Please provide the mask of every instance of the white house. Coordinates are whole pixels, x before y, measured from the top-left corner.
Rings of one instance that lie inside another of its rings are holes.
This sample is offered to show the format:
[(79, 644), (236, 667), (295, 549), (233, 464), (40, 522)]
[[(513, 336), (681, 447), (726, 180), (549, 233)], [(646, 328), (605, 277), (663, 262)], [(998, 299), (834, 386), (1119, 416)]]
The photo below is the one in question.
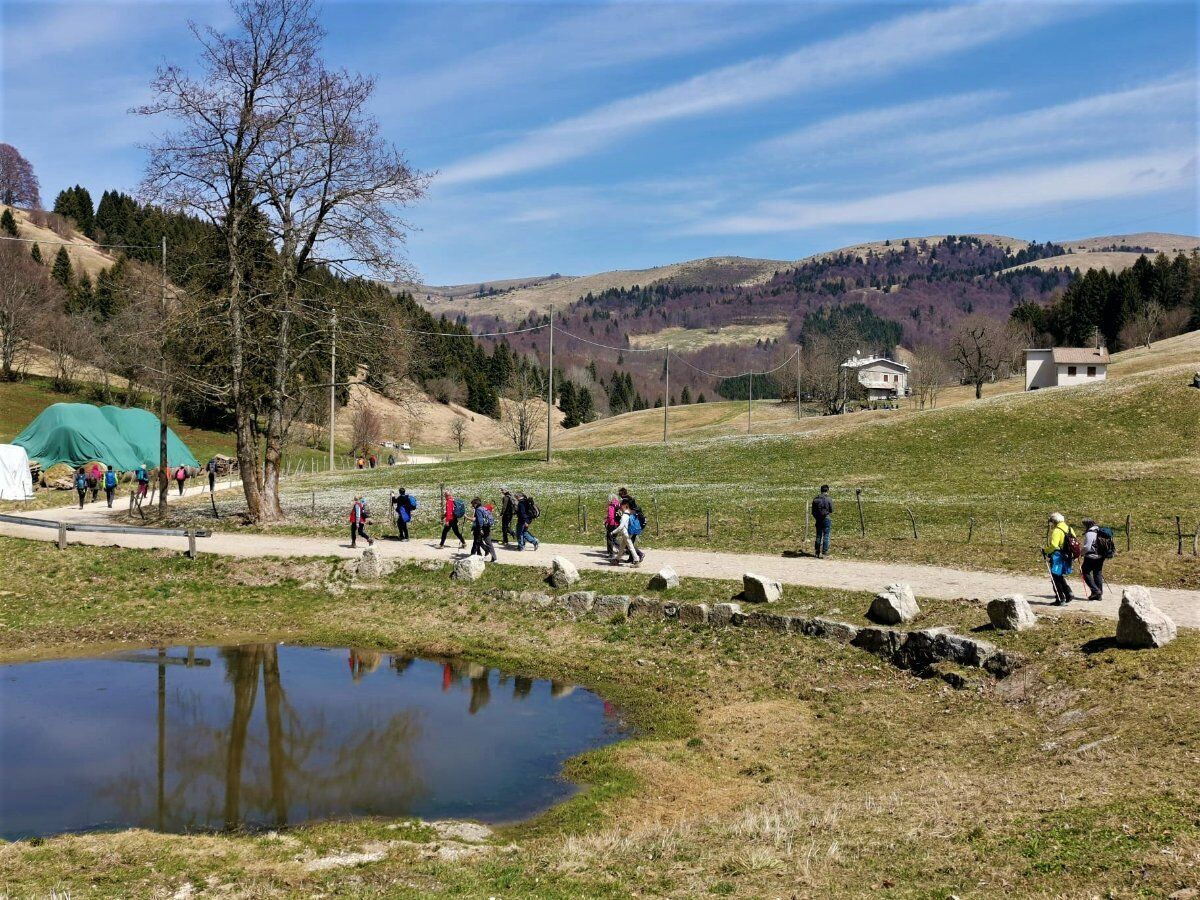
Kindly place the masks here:
[(1035, 390), (1047, 387), (1080, 385), (1105, 380), (1110, 357), (1106, 347), (1092, 348), (1030, 348), (1025, 350), (1026, 390)]
[(869, 400), (880, 400), (904, 397), (908, 391), (907, 379), (910, 367), (897, 361), (880, 357), (872, 357), (860, 358), (856, 357), (842, 364), (844, 369), (856, 373), (859, 383), (864, 386)]

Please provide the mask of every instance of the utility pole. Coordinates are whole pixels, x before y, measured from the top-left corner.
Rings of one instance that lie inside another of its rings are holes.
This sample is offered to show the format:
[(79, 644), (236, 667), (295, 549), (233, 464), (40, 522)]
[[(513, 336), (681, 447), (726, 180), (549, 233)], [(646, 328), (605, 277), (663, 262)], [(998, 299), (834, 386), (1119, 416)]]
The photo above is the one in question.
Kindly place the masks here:
[(329, 464), (329, 472), (334, 471), (335, 463), (335, 447), (336, 401), (336, 337), (337, 315), (336, 308), (332, 311), (331, 326), (331, 346), (330, 379), (329, 435), (328, 442)]
[(752, 414), (753, 392), (753, 373), (751, 372), (748, 377), (749, 379), (747, 419), (747, 433), (750, 434), (752, 427)]
[(159, 348), (160, 354), (160, 375), (159, 410), (160, 427), (159, 442), (159, 476), (160, 488), (159, 501), (160, 513), (165, 515), (167, 501), (168, 475), (167, 439), (168, 431), (166, 408), (167, 404), (167, 374), (166, 351), (167, 304), (166, 287), (167, 241), (164, 234), (161, 239), (160, 306), (159, 322), (160, 334)]
[(664, 365), (665, 377), (665, 385), (663, 402), (664, 410), (663, 435), (663, 442), (667, 444), (669, 432), (668, 416), (670, 397), (669, 365), (670, 351), (670, 346), (667, 345)]
[(797, 419), (801, 419), (801, 383), (802, 379), (801, 366), (801, 355), (799, 346), (797, 346), (796, 353), (796, 413)]
[(554, 308), (551, 304), (549, 311), (549, 323), (548, 378), (547, 399), (548, 407), (547, 414), (546, 463), (551, 462), (553, 449), (552, 442), (554, 399), (554, 363), (553, 359), (554, 339)]

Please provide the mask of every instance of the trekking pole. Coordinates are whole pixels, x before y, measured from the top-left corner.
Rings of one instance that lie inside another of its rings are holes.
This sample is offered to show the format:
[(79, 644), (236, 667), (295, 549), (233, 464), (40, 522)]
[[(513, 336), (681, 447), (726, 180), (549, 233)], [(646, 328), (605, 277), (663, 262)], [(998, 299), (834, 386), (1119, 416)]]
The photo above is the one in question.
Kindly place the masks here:
[(1052, 586), (1052, 590), (1056, 603), (1062, 599), (1057, 584), (1054, 578), (1049, 558), (1043, 553), (1043, 561)]

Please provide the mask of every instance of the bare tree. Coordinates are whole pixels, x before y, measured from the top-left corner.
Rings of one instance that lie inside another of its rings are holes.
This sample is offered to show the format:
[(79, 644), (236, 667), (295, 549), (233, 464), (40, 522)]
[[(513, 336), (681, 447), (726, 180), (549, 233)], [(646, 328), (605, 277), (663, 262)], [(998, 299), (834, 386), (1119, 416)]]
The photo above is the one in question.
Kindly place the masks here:
[(83, 360), (90, 354), (91, 332), (91, 321), (82, 317), (70, 315), (61, 310), (56, 310), (47, 316), (42, 332), (42, 339), (50, 356), (54, 371), (53, 381), (54, 389), (65, 394), (75, 388), (78, 374), (84, 364)]
[(351, 426), (353, 450), (360, 451), (365, 455), (369, 453), (371, 447), (379, 443), (382, 437), (382, 422), (378, 413), (365, 398), (360, 397), (351, 404)]
[(976, 399), (981, 399), (983, 384), (994, 379), (1008, 355), (1008, 338), (1005, 324), (986, 316), (976, 314), (963, 318), (954, 336), (950, 346), (952, 360), (959, 370), (963, 382), (974, 386)]
[(522, 451), (530, 449), (534, 438), (544, 427), (547, 419), (545, 404), (541, 397), (540, 385), (535, 384), (527, 369), (523, 369), (514, 375), (509, 389), (502, 401), (501, 428), (517, 450)]
[(947, 368), (943, 348), (927, 343), (917, 347), (913, 354), (913, 363), (909, 377), (909, 386), (914, 400), (921, 409), (936, 407), (937, 398), (948, 377)]
[(22, 245), (0, 242), (0, 377), (10, 381), (21, 376), (43, 309), (61, 304), (61, 292), (47, 276), (46, 271), (29, 257)]
[(1127, 323), (1122, 329), (1122, 343), (1127, 346), (1142, 345), (1149, 349), (1164, 323), (1165, 311), (1161, 303), (1156, 300), (1151, 299), (1139, 302), (1132, 311)]
[(0, 143), (0, 202), (9, 206), (21, 206), (31, 209), (38, 209), (41, 205), (39, 182), (29, 161), (11, 144)]
[(463, 451), (466, 441), (468, 431), (466, 421), (462, 418), (455, 418), (450, 427), (451, 436), (455, 443), (459, 452)]
[(846, 400), (856, 398), (862, 391), (856, 378), (842, 366), (853, 354), (859, 342), (859, 336), (850, 325), (843, 323), (829, 332), (806, 335), (801, 356), (801, 390), (806, 397), (818, 403), (827, 414), (838, 414), (844, 411)]

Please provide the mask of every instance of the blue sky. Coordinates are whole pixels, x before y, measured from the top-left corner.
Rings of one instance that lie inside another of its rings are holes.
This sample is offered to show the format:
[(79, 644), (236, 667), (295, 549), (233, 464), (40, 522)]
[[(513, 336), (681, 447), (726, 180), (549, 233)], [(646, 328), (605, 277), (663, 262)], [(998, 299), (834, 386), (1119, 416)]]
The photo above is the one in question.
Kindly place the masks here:
[[(1193, 3), (1030, 2), (957, 4), (873, 3), (417, 3), (327, 1), (322, 10), (330, 62), (379, 77), (375, 110), (386, 133), (419, 169), (438, 171), (428, 197), (411, 211), (410, 260), (429, 284), (642, 267), (714, 254), (791, 259), (855, 242), (916, 234), (990, 232), (1044, 240), (1149, 230), (1197, 233), (1197, 5)], [(219, 2), (67, 2), (0, 0), (0, 139), (14, 144), (35, 164), (47, 203), (65, 185), (136, 190), (154, 125), (125, 111), (146, 98), (155, 66), (166, 60), (192, 65), (195, 50), (186, 22), (228, 25), (228, 7)]]

